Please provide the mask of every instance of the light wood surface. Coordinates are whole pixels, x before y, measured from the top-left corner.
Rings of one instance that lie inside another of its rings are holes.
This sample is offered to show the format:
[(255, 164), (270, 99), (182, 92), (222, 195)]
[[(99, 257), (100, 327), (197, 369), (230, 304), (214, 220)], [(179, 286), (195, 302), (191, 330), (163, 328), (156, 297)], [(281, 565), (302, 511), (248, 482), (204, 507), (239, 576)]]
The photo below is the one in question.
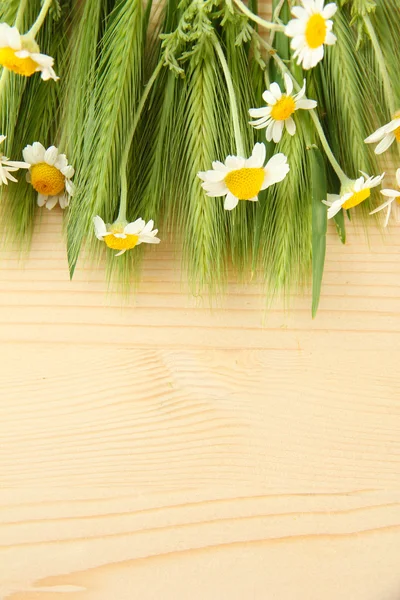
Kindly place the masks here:
[(45, 213), (34, 240), (30, 258), (22, 265), (12, 253), (4, 254), (0, 274), (0, 453), (1, 459), (0, 524), (0, 597), (15, 600), (135, 600), (338, 600), (399, 600), (400, 594), (400, 435), (399, 361), (400, 241), (395, 227), (384, 239), (372, 230), (369, 242), (349, 228), (349, 244), (343, 248), (331, 231), (321, 309), (315, 322), (310, 319), (310, 297), (294, 298), (289, 313), (278, 304), (264, 317), (262, 290), (256, 285), (232, 285), (222, 306), (211, 311), (186, 295), (174, 250), (164, 244), (146, 258), (142, 284), (134, 302), (124, 308), (105, 289), (103, 269), (78, 268), (74, 282), (69, 282), (59, 212)]
[[(278, 301), (267, 314), (262, 289), (255, 283), (245, 286), (233, 284), (221, 305), (209, 311), (206, 299), (188, 297), (174, 250), (164, 243), (146, 258), (140, 291), (129, 305), (121, 307), (117, 296), (106, 293), (103, 268), (79, 267), (73, 282), (69, 282), (60, 211), (42, 211), (29, 259), (22, 264), (13, 253), (2, 253), (0, 277), (0, 600), (377, 600), (400, 600), (400, 230), (394, 228), (384, 237), (371, 229), (369, 241), (349, 227), (348, 244), (343, 248), (331, 230), (320, 311), (315, 322), (310, 319), (310, 296), (292, 298), (289, 312)], [(264, 16), (269, 17), (268, 2), (263, 2)]]

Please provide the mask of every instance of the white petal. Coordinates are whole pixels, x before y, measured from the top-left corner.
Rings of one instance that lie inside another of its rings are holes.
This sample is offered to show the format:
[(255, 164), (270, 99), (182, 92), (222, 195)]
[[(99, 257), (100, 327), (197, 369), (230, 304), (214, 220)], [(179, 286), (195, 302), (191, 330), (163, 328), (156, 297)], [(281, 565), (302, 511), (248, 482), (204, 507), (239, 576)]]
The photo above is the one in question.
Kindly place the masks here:
[(108, 233), (107, 230), (106, 226), (104, 222), (101, 218), (100, 216), (96, 216), (93, 218), (93, 222), (95, 230), (95, 234), (98, 239), (102, 240), (104, 236)]
[(379, 143), (376, 147), (374, 151), (377, 155), (381, 154), (387, 150), (392, 144), (395, 140), (396, 138), (394, 134), (395, 133), (388, 133)]
[(43, 145), (39, 142), (35, 142), (32, 144), (32, 148), (34, 152), (35, 158), (35, 162), (44, 162), (44, 156), (46, 151)]
[(262, 117), (254, 121), (249, 121), (249, 124), (255, 128), (256, 129), (261, 129), (267, 127), (271, 119), (268, 115), (267, 117)]
[(282, 93), (280, 88), (278, 84), (275, 82), (273, 82), (270, 86), (270, 91), (275, 98), (277, 100), (278, 100), (282, 97)]
[(284, 126), (282, 121), (275, 121), (272, 132), (273, 142), (278, 143), (281, 139), (282, 135), (283, 127)]
[(39, 193), (37, 199), (37, 203), (39, 207), (43, 207), (46, 203), (48, 198), (48, 196), (43, 195)]
[(15, 56), (22, 59), (30, 58), (31, 57), (31, 53), (29, 51), (25, 50), (20, 50), (16, 52), (15, 51)]
[(52, 210), (56, 205), (58, 202), (58, 196), (52, 196), (54, 197), (49, 197), (49, 198), (46, 203), (46, 207), (48, 210)]
[(144, 235), (140, 234), (139, 241), (140, 242), (151, 244), (156, 244), (160, 243), (160, 239), (156, 237), (147, 235)]
[(285, 120), (285, 123), (286, 129), (291, 136), (295, 135), (296, 130), (296, 126), (294, 121), (292, 117), (289, 117), (289, 118)]
[(16, 161), (10, 161), (6, 160), (8, 161), (1, 161), (4, 162), (2, 163), (11, 167), (15, 167), (16, 169), (20, 169), (25, 168), (23, 169), (28, 169), (30, 168), (30, 164), (26, 162)]
[(73, 196), (75, 194), (76, 188), (75, 184), (71, 181), (72, 180), (67, 179), (65, 181), (65, 188), (69, 196)]
[(308, 15), (307, 11), (303, 8), (298, 6), (296, 6), (291, 9), (291, 12), (297, 19), (304, 20), (308, 19)]
[(229, 155), (226, 159), (225, 163), (226, 167), (231, 170), (237, 170), (243, 168), (245, 164), (246, 159), (242, 157), (238, 157)]
[(205, 171), (204, 177), (202, 177), (203, 180), (207, 182), (211, 182), (213, 183), (222, 181), (225, 177), (227, 172), (210, 170), (206, 172)]
[(291, 95), (291, 94), (293, 90), (293, 83), (291, 78), (286, 72), (284, 75), (284, 80), (285, 84), (286, 92), (287, 95)]
[(296, 110), (299, 109), (303, 109), (307, 110), (314, 109), (317, 105), (317, 101), (313, 100), (305, 99), (301, 99), (296, 102)]
[(5, 182), (7, 185), (7, 179), (13, 182), (18, 182), (18, 181), (15, 177), (10, 174), (10, 170), (7, 169), (3, 167), (2, 170), (4, 175), (3, 180), (4, 182), (4, 176), (5, 178)]
[(45, 151), (44, 158), (44, 162), (53, 167), (58, 157), (58, 150), (55, 146), (51, 146)]
[(271, 111), (272, 110), (268, 107), (263, 107), (259, 108), (253, 108), (248, 110), (249, 114), (252, 118), (267, 117), (270, 115)]
[(370, 215), (375, 214), (380, 211), (384, 209), (392, 204), (394, 200), (394, 198), (389, 199), (391, 200), (386, 201), (375, 209), (369, 213)]
[(379, 192), (383, 195), (387, 197), (393, 198), (400, 197), (400, 192), (395, 190), (389, 189), (383, 189)]
[(380, 185), (384, 177), (385, 173), (382, 174), (382, 175), (370, 178), (370, 182), (368, 186), (368, 187), (372, 188), (377, 186)]
[(145, 225), (141, 233), (144, 234), (150, 234), (152, 231), (154, 225), (154, 221), (153, 220), (149, 220)]
[(325, 19), (329, 19), (336, 13), (337, 9), (337, 5), (334, 3), (329, 3), (324, 7), (322, 11), (322, 15)]
[(72, 178), (75, 172), (75, 168), (70, 165), (69, 165), (64, 168), (60, 169), (62, 174), (68, 179)]
[(223, 163), (219, 161), (213, 161), (212, 164), (213, 169), (219, 171), (226, 173), (228, 172), (228, 170), (224, 163)]
[(272, 136), (273, 128), (275, 121), (271, 121), (266, 130), (266, 139), (268, 142), (272, 141)]
[(225, 195), (228, 191), (224, 182), (212, 183), (208, 183), (208, 182), (202, 184), (202, 188), (206, 191), (208, 197), (217, 197)]
[(328, 219), (330, 219), (334, 217), (340, 211), (342, 207), (342, 202), (340, 201), (336, 201), (338, 202), (333, 203), (331, 207), (328, 210)]
[(126, 249), (122, 250), (114, 255), (117, 257), (123, 255), (126, 251)]
[(15, 27), (8, 27), (7, 36), (8, 46), (14, 50), (20, 50), (21, 46), (21, 38), (18, 29)]
[(336, 43), (337, 39), (337, 37), (330, 31), (329, 30), (326, 34), (325, 42), (323, 42), (327, 45), (333, 45)]
[(145, 226), (145, 221), (141, 218), (139, 218), (133, 222), (130, 223), (125, 226), (124, 231), (125, 234), (132, 235), (137, 234), (141, 232)]
[(246, 162), (246, 167), (255, 168), (259, 168), (263, 167), (265, 161), (266, 153), (266, 146), (262, 143), (256, 143), (253, 149), (252, 155)]
[(297, 19), (294, 19), (289, 21), (285, 28), (284, 32), (286, 36), (290, 37), (294, 37), (303, 34), (305, 30), (306, 26), (306, 21), (301, 20)]
[(236, 197), (230, 192), (227, 193), (224, 204), (224, 209), (226, 210), (230, 210), (234, 209), (237, 205), (239, 201), (237, 197)]
[(64, 194), (63, 194), (59, 196), (59, 202), (61, 209), (65, 209), (68, 204), (69, 204), (69, 200), (67, 196)]
[(388, 125), (390, 125), (391, 124), (386, 124), (378, 129), (364, 140), (364, 142), (368, 144), (371, 143), (375, 143), (380, 141), (388, 132)]
[(1, 182), (0, 185), (4, 185), (2, 184), (8, 185), (8, 181), (6, 176), (5, 173), (6, 173), (5, 169), (0, 166), (0, 178)]
[(68, 161), (65, 154), (59, 154), (54, 166), (61, 171), (68, 166)]
[(263, 92), (262, 97), (265, 102), (270, 105), (274, 105), (277, 101), (277, 100), (273, 94), (268, 90), (267, 90)]
[(306, 87), (306, 81), (304, 78), (302, 87), (300, 90), (294, 97), (297, 106), (298, 101), (305, 95)]

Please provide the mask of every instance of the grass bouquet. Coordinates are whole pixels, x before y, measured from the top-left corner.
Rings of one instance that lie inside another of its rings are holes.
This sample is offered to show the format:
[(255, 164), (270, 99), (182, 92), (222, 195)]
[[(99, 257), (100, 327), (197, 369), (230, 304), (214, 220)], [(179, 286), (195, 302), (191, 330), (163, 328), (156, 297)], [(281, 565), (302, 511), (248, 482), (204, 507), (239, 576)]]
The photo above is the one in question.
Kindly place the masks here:
[[(193, 294), (215, 294), (224, 289), (230, 271), (243, 281), (257, 273), (265, 284), (266, 296), (303, 288), (312, 279), (312, 316), (317, 313), (325, 258), (327, 222), (333, 218), (340, 242), (346, 242), (345, 222), (357, 211), (367, 224), (375, 222), (368, 215), (385, 211), (385, 227), (392, 215), (400, 221), (399, 189), (380, 189), (385, 176), (378, 156), (387, 151), (391, 163), (399, 164), (400, 120), (400, 43), (400, 10), (397, 0), (340, 0), (326, 4), (324, 0), (273, 0), (271, 22), (259, 16), (256, 0), (170, 0), (153, 6), (151, 0), (9, 0), (0, 6), (0, 142), (0, 179), (4, 240), (17, 240), (21, 248), (28, 248), (37, 212), (57, 207), (64, 211), (67, 252), (71, 278), (80, 257), (97, 262), (105, 252), (108, 277), (126, 291), (137, 278), (146, 244), (155, 245), (168, 236), (182, 242), (183, 263)], [(400, 168), (395, 176), (400, 189)]]

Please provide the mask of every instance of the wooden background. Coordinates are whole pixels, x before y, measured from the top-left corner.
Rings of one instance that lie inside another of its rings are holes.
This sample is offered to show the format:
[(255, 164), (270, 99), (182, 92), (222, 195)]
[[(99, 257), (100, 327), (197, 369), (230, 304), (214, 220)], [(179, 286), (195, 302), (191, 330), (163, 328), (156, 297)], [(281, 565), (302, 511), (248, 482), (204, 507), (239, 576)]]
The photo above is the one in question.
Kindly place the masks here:
[(121, 307), (114, 296), (105, 294), (104, 269), (77, 269), (75, 281), (69, 283), (59, 208), (52, 211), (38, 224), (29, 261), (22, 265), (12, 253), (2, 255), (0, 275), (0, 523), (0, 599), (15, 600), (338, 600), (400, 600), (400, 397), (399, 393), (400, 325), (400, 231), (393, 226), (385, 238), (373, 230), (368, 241), (349, 227), (348, 244), (344, 248), (331, 231), (319, 318), (310, 320), (310, 297), (294, 298), (290, 313), (277, 304), (265, 318), (261, 290), (256, 284), (245, 287), (232, 285), (222, 307), (210, 311), (188, 297), (181, 282), (178, 259), (165, 243), (147, 256), (141, 288), (133, 305)]

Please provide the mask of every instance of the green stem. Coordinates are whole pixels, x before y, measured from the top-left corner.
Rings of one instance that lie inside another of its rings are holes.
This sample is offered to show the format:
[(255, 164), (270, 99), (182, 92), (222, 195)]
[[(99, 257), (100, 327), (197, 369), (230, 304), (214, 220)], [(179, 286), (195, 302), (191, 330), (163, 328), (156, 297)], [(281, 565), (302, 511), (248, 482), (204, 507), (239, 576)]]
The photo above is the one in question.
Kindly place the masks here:
[(363, 19), (371, 41), (376, 57), (379, 67), (390, 112), (392, 119), (396, 111), (396, 107), (392, 87), (390, 82), (390, 78), (387, 70), (385, 61), (378, 39), (371, 21), (368, 15), (364, 15)]
[[(318, 117), (316, 111), (313, 109), (309, 111), (320, 140), (322, 146), (331, 165), (338, 177), (342, 185), (346, 184), (349, 180), (349, 179), (340, 166), (333, 153), (330, 147)], [(279, 57), (274, 49), (264, 40), (258, 35), (261, 44), (266, 48), (279, 67), (282, 72), (287, 74), (292, 79), (295, 91), (299, 92), (301, 88), (297, 81), (280, 57)]]
[(245, 14), (251, 21), (255, 22), (264, 28), (268, 29), (272, 31), (284, 31), (284, 26), (276, 23), (269, 22), (265, 20), (251, 12), (245, 4), (240, 0), (233, 0), (234, 2), (244, 15)]
[(27, 0), (21, 0), (19, 6), (14, 25), (19, 31), (21, 30), (23, 23), (24, 14), (27, 4)]
[[(274, 11), (273, 16), (274, 20), (279, 20), (280, 14), (281, 11), (286, 0), (279, 0), (279, 2)], [(272, 45), (274, 40), (275, 34), (275, 30), (271, 31), (270, 40), (270, 44)]]
[(227, 85), (230, 102), (232, 117), (237, 152), (237, 156), (244, 157), (244, 146), (241, 132), (238, 107), (231, 74), (224, 54), (221, 46), (216, 36), (214, 36), (213, 41), (214, 41), (214, 45), (222, 67)]
[(120, 177), (120, 203), (119, 212), (116, 220), (117, 222), (126, 221), (127, 202), (128, 194), (127, 167), (131, 145), (140, 117), (152, 87), (158, 76), (164, 64), (164, 60), (161, 59), (146, 85), (133, 120), (130, 130), (127, 137), (127, 141), (121, 158)]
[(34, 39), (42, 26), (53, 0), (45, 0), (42, 7), (40, 12), (35, 22), (25, 36)]

